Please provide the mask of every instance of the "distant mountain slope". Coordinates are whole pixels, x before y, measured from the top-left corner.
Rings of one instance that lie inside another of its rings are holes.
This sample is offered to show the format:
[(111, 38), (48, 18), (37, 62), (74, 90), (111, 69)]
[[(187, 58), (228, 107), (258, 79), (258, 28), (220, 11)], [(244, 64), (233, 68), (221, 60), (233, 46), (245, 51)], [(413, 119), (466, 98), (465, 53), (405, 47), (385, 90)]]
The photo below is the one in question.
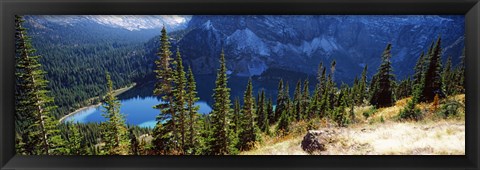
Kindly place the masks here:
[(439, 16), (435, 15), (427, 16), (357, 16), (353, 15), (311, 16), (253, 16), (192, 16), (185, 30), (189, 30), (176, 40), (189, 64), (193, 66), (194, 72), (204, 74), (210, 74), (214, 72), (218, 64), (217, 59), (222, 48), (225, 50), (228, 68), (236, 75), (244, 76), (259, 75), (269, 68), (273, 67), (305, 72), (310, 74), (314, 74), (320, 61), (328, 65), (334, 58), (337, 62), (337, 71), (335, 76), (338, 81), (351, 82), (355, 76), (359, 74), (365, 64), (369, 64), (369, 74), (373, 75), (380, 62), (380, 56), (387, 43), (392, 43), (393, 65), (397, 78), (402, 79), (412, 74), (414, 65), (421, 52), (427, 50), (432, 41), (441, 36), (444, 51), (443, 60), (451, 54), (454, 63), (458, 63), (464, 44), (464, 16)]
[[(28, 30), (28, 34), (31, 38), (33, 46), (37, 49), (37, 54), (42, 55), (41, 62), (47, 74), (47, 79), (56, 103), (59, 107), (57, 116), (68, 113), (74, 109), (88, 104), (87, 99), (101, 95), (105, 92), (105, 72), (110, 71), (115, 88), (123, 87), (145, 77), (148, 73), (152, 73), (153, 57), (146, 58), (143, 44), (156, 35), (160, 35), (161, 19), (155, 16), (143, 17), (121, 16), (25, 16), (26, 21), (24, 25)], [(165, 26), (172, 29), (180, 28), (181, 24), (175, 22)], [(169, 19), (164, 22), (168, 24)], [(139, 29), (130, 28), (134, 26)]]

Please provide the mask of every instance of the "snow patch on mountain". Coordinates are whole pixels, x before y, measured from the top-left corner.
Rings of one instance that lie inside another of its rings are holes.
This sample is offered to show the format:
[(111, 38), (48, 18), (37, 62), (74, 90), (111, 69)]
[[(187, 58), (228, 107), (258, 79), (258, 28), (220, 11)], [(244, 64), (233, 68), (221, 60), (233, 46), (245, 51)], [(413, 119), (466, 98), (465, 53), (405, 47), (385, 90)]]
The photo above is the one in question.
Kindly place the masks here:
[(203, 24), (202, 27), (203, 30), (215, 30), (215, 27), (213, 26), (211, 21), (209, 20)]
[(48, 21), (53, 22), (64, 25), (72, 25), (80, 22), (89, 21), (97, 23), (103, 25), (116, 28), (121, 28), (133, 31), (162, 28), (164, 26), (171, 30), (183, 29), (191, 18), (191, 16), (173, 15), (45, 15), (40, 17), (42, 17)]
[(260, 55), (265, 56), (269, 56), (270, 54), (270, 50), (264, 42), (254, 33), (253, 33), (250, 29), (246, 28), (241, 30), (236, 30), (233, 34), (228, 37), (227, 36), (226, 43), (228, 45), (234, 45), (236, 51), (240, 51), (244, 52), (246, 51), (253, 52)]
[(300, 47), (303, 51), (303, 52), (307, 54), (307, 56), (311, 56), (315, 51), (319, 49), (323, 49), (324, 52), (330, 53), (334, 51), (339, 49), (339, 48), (335, 40), (336, 39), (330, 38), (321, 37), (317, 37), (310, 41), (311, 42), (304, 41), (301, 47)]
[(190, 19), (187, 16), (173, 15), (117, 15), (99, 15), (95, 16), (86, 17), (98, 23), (105, 25), (109, 25), (114, 27), (118, 27), (133, 31), (134, 30), (150, 29), (159, 28), (166, 26), (173, 28), (181, 27), (187, 25), (183, 23), (185, 23)]

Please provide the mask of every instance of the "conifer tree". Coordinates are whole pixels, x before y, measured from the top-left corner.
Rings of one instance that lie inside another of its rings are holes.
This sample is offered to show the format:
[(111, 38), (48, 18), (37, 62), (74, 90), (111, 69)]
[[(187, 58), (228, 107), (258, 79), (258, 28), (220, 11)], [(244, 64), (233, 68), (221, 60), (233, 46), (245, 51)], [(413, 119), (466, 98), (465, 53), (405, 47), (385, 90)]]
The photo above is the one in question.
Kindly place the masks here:
[(139, 155), (140, 153), (140, 145), (138, 141), (137, 137), (133, 131), (133, 129), (129, 129), (129, 137), (131, 146), (130, 147), (130, 153), (133, 155)]
[(184, 154), (187, 149), (186, 141), (187, 139), (187, 110), (186, 105), (187, 107), (186, 96), (187, 98), (186, 85), (187, 81), (186, 74), (184, 70), (183, 63), (180, 52), (179, 48), (177, 48), (176, 56), (177, 57), (174, 63), (176, 71), (174, 73), (174, 77), (173, 79), (175, 84), (175, 88), (173, 89), (174, 101), (174, 105), (177, 117), (178, 117), (176, 124), (178, 128), (179, 134), (179, 148), (181, 153)]
[(275, 119), (275, 113), (273, 107), (273, 102), (271, 97), (269, 97), (269, 99), (267, 101), (266, 110), (268, 117), (268, 121), (269, 125), (271, 125), (276, 121), (272, 121)]
[(236, 154), (237, 151), (235, 147), (236, 145), (236, 140), (238, 140), (233, 132), (232, 126), (229, 124), (231, 116), (230, 99), (230, 88), (227, 87), (227, 71), (223, 49), (220, 56), (220, 67), (217, 74), (216, 85), (213, 96), (214, 100), (213, 111), (211, 114), (212, 118), (211, 122), (212, 122), (211, 132), (209, 133), (208, 150), (207, 154), (214, 155), (221, 155)]
[(295, 118), (295, 120), (299, 121), (299, 120), (303, 119), (302, 101), (301, 86), (301, 81), (299, 80), (296, 85), (294, 94), (293, 105), (293, 114)]
[(310, 114), (310, 112), (308, 110), (310, 99), (309, 84), (308, 79), (305, 79), (304, 83), (303, 84), (303, 88), (301, 102), (301, 110), (303, 110), (303, 113), (309, 115), (305, 115), (303, 116), (308, 116), (308, 118), (313, 118), (313, 114)]
[(284, 110), (281, 114), (278, 124), (276, 130), (277, 128), (277, 133), (283, 136), (288, 134), (290, 130), (290, 119), (288, 115), (286, 110)]
[(238, 134), (241, 129), (241, 118), (240, 103), (238, 97), (235, 97), (234, 103), (233, 122), (234, 126), (233, 127), (234, 133)]
[(107, 87), (107, 93), (104, 98), (103, 106), (105, 109), (103, 115), (107, 120), (101, 124), (103, 124), (103, 139), (105, 143), (103, 150), (105, 154), (116, 155), (124, 155), (128, 154), (130, 143), (128, 137), (128, 132), (125, 121), (124, 116), (120, 112), (120, 103), (115, 96), (113, 88), (113, 83), (108, 72), (106, 73)]
[(257, 123), (259, 129), (263, 132), (267, 132), (268, 130), (268, 126), (269, 126), (267, 109), (265, 96), (265, 91), (262, 89), (259, 97), (257, 107), (256, 114), (258, 118)]
[(442, 74), (443, 88), (446, 96), (454, 94), (455, 86), (454, 73), (452, 70), (452, 65), (451, 56), (449, 56), (443, 70)]
[(423, 76), (424, 72), (425, 60), (426, 58), (424, 52), (422, 52), (422, 53), (417, 61), (417, 62), (414, 69), (415, 71), (413, 78), (413, 84), (420, 84), (422, 81)]
[(178, 136), (177, 137), (176, 120), (177, 116), (174, 107), (174, 96), (173, 92), (174, 86), (174, 71), (172, 68), (172, 61), (170, 47), (171, 47), (167, 33), (165, 27), (163, 27), (161, 33), (160, 46), (159, 51), (156, 55), (160, 57), (155, 61), (156, 67), (154, 71), (155, 72), (157, 81), (153, 92), (155, 95), (162, 98), (162, 102), (154, 107), (160, 110), (160, 112), (156, 119), (158, 124), (154, 127), (153, 136), (153, 142), (155, 150), (157, 154), (168, 154), (173, 150), (177, 150)]
[(189, 148), (189, 149), (193, 149), (198, 145), (197, 140), (198, 136), (197, 125), (197, 116), (199, 108), (200, 107), (195, 105), (195, 103), (200, 99), (197, 97), (196, 82), (191, 67), (189, 67), (188, 70), (188, 79), (186, 89), (187, 96), (186, 99), (187, 104), (188, 120), (188, 140), (187, 144)]
[(242, 130), (240, 133), (239, 137), (240, 143), (239, 142), (240, 148), (240, 150), (250, 150), (254, 145), (257, 140), (257, 136), (255, 122), (254, 124), (255, 103), (252, 90), (253, 90), (252, 83), (251, 79), (249, 79), (246, 90), (244, 96), (244, 103), (242, 111)]
[(18, 135), (20, 139), (18, 140), (21, 147), (17, 147), (17, 152), (32, 155), (56, 155), (65, 154), (67, 150), (64, 146), (64, 140), (60, 135), (58, 128), (58, 121), (52, 117), (52, 112), (56, 107), (53, 103), (53, 98), (51, 97), (47, 88), (48, 81), (45, 80), (45, 74), (39, 61), (40, 57), (35, 55), (35, 50), (31, 44), (31, 40), (27, 35), (26, 29), (21, 25), (24, 21), (21, 16), (15, 16), (15, 44), (16, 50), (15, 55), (16, 65), (15, 76), (16, 74), (15, 97), (15, 123)]
[(274, 119), (271, 119), (272, 123), (278, 121), (280, 116), (283, 111), (284, 110), (286, 109), (286, 105), (287, 103), (284, 91), (283, 79), (280, 79), (278, 86), (277, 94), (277, 98), (275, 111), (275, 115)]
[(442, 77), (441, 70), (442, 72), (441, 57), (442, 50), (441, 45), (441, 38), (439, 37), (436, 42), (435, 45), (429, 54), (428, 59), (427, 65), (423, 79), (424, 79), (424, 86), (422, 89), (422, 94), (420, 100), (422, 102), (431, 101), (433, 100), (435, 95), (438, 94), (441, 98), (445, 96), (442, 87)]
[(283, 94), (284, 98), (286, 104), (285, 105), (285, 109), (288, 117), (289, 115), (289, 118), (293, 118), (293, 104), (290, 98), (289, 85), (288, 81), (287, 81), (285, 86), (284, 95)]
[(366, 94), (368, 94), (367, 83), (367, 75), (368, 65), (365, 65), (365, 66), (362, 72), (361, 78), (359, 84), (359, 90), (358, 88), (359, 97), (356, 104), (359, 105), (363, 104), (363, 103), (366, 99)]
[(412, 97), (409, 101), (408, 99), (407, 105), (400, 111), (399, 115), (400, 119), (409, 119), (416, 120), (420, 119), (421, 115), (421, 113), (420, 109), (416, 106), (421, 96), (422, 90), (421, 84), (415, 84), (413, 88)]
[(391, 52), (391, 44), (387, 44), (387, 46), (384, 51), (382, 55), (382, 62), (379, 68), (378, 67), (378, 71), (374, 76), (374, 80), (372, 80), (373, 86), (371, 90), (372, 90), (372, 95), (370, 101), (371, 104), (376, 106), (377, 107), (386, 107), (390, 106), (394, 104), (393, 88), (392, 86), (394, 81), (394, 77), (390, 61), (391, 55), (390, 50)]
[(411, 80), (409, 76), (407, 79), (402, 80), (396, 88), (396, 90), (395, 94), (397, 99), (401, 99), (407, 97), (412, 94), (412, 87), (413, 85)]
[(77, 125), (72, 122), (71, 122), (67, 124), (68, 128), (69, 135), (68, 136), (68, 141), (67, 146), (69, 150), (68, 154), (69, 153), (71, 155), (80, 155), (85, 154), (85, 152), (81, 150), (84, 150), (83, 146), (82, 148), (82, 143), (83, 139), (79, 129), (78, 129)]
[(338, 92), (338, 96), (336, 97), (338, 100), (336, 106), (338, 107), (333, 108), (332, 116), (333, 120), (337, 123), (337, 125), (342, 127), (346, 126), (349, 122), (348, 116), (346, 114), (345, 109), (347, 106), (348, 88), (347, 90), (348, 86), (346, 84), (342, 84), (342, 86), (339, 93)]
[(334, 81), (334, 75), (336, 68), (336, 62), (334, 59), (331, 63), (331, 68), (330, 66), (331, 72), (331, 80)]
[(337, 61), (333, 60), (330, 67), (331, 71), (331, 73), (329, 74), (327, 79), (325, 91), (327, 92), (326, 95), (327, 97), (328, 95), (327, 101), (328, 105), (327, 105), (329, 109), (333, 110), (335, 106), (336, 96), (335, 94), (337, 90), (335, 81), (334, 80), (334, 76), (336, 68), (336, 62)]

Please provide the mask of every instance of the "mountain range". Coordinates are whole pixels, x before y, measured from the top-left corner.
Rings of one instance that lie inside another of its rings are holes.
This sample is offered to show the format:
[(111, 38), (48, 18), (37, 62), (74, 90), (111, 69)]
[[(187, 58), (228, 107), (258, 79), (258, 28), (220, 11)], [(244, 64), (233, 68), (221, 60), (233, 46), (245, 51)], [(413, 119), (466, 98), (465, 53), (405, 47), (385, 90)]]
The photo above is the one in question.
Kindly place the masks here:
[(381, 61), (381, 55), (388, 42), (392, 44), (392, 60), (394, 71), (400, 80), (413, 73), (413, 67), (422, 51), (426, 51), (432, 42), (441, 36), (443, 51), (443, 60), (452, 55), (453, 63), (458, 63), (464, 47), (464, 16), (378, 16), (338, 15), (316, 16), (284, 16), (280, 15), (262, 16), (255, 15), (247, 16), (236, 16), (193, 16), (186, 29), (188, 33), (177, 39), (183, 55), (190, 60), (195, 72), (207, 74), (215, 71), (218, 55), (223, 48), (226, 55), (228, 67), (234, 74), (241, 76), (261, 75), (264, 71), (270, 68), (279, 68), (311, 74), (315, 74), (320, 62), (328, 66), (332, 60), (336, 60), (337, 66), (335, 76), (339, 81), (351, 82), (361, 71), (365, 65), (369, 66), (369, 75), (373, 74)]
[[(129, 37), (117, 40), (126, 42), (133, 41), (139, 43), (144, 43), (143, 49), (148, 62), (155, 60), (158, 47), (160, 28), (165, 25), (172, 38), (172, 50), (179, 46), (186, 64), (191, 65), (196, 74), (214, 74), (218, 65), (218, 58), (222, 48), (225, 52), (229, 73), (239, 76), (259, 76), (269, 69), (280, 69), (314, 75), (320, 62), (327, 66), (335, 59), (337, 64), (335, 75), (336, 81), (343, 81), (349, 83), (359, 74), (365, 65), (369, 65), (369, 75), (373, 75), (381, 61), (380, 57), (387, 43), (392, 43), (392, 60), (394, 71), (398, 79), (402, 79), (413, 73), (413, 68), (420, 54), (427, 49), (438, 37), (442, 37), (443, 57), (444, 61), (450, 55), (453, 59), (453, 63), (458, 63), (464, 47), (464, 16), (457, 15), (316, 15), (206, 15), (196, 15), (192, 16), (32, 16), (29, 20), (36, 34), (43, 34), (37, 30), (89, 29), (98, 33), (100, 37)], [(43, 31), (51, 37), (58, 33)], [(73, 36), (65, 41), (76, 41)], [(90, 33), (86, 31), (77, 36)]]

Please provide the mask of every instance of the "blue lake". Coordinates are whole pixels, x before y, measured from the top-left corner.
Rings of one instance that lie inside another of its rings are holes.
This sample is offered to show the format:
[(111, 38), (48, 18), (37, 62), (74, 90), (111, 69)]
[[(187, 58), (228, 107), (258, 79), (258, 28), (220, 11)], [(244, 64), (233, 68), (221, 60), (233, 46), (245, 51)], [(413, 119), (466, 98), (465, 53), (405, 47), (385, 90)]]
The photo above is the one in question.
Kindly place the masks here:
[[(156, 123), (156, 118), (160, 112), (158, 109), (154, 109), (153, 107), (162, 101), (154, 97), (135, 97), (127, 99), (120, 100), (121, 104), (120, 112), (125, 115), (126, 123), (132, 125), (137, 125), (141, 127), (154, 127)], [(97, 122), (102, 122), (106, 120), (102, 115), (105, 109), (101, 106), (97, 106), (99, 107), (94, 107), (83, 110), (65, 119), (65, 121), (71, 121), (80, 123)], [(196, 103), (200, 108), (199, 113), (206, 114), (210, 113), (212, 109), (206, 102), (201, 101)]]
[[(117, 96), (121, 103), (120, 112), (125, 115), (126, 123), (132, 125), (137, 125), (143, 127), (154, 127), (156, 123), (156, 118), (159, 114), (160, 110), (152, 108), (161, 102), (161, 100), (153, 95), (154, 83), (146, 83), (135, 87)], [(211, 105), (213, 105), (213, 100), (212, 96), (215, 85), (215, 76), (209, 75), (199, 75), (196, 76), (198, 84), (197, 83), (198, 95), (200, 101), (195, 104), (201, 107), (200, 108), (199, 113), (204, 114), (209, 114), (212, 110)], [(81, 123), (98, 122), (102, 122), (106, 120), (102, 115), (104, 109), (101, 105), (97, 107), (94, 107), (83, 110), (65, 119), (63, 122), (70, 121)], [(233, 103), (234, 99), (237, 98), (242, 102), (244, 92), (246, 88), (248, 77), (230, 77), (228, 85), (231, 89), (231, 102)], [(276, 98), (278, 80), (269, 81), (261, 80), (253, 80), (253, 87), (255, 96), (262, 89), (266, 91), (266, 96), (273, 99), (274, 102)], [(290, 85), (290, 95), (293, 96), (294, 87)], [(309, 89), (314, 89), (313, 84)], [(294, 82), (292, 79), (290, 82)]]

